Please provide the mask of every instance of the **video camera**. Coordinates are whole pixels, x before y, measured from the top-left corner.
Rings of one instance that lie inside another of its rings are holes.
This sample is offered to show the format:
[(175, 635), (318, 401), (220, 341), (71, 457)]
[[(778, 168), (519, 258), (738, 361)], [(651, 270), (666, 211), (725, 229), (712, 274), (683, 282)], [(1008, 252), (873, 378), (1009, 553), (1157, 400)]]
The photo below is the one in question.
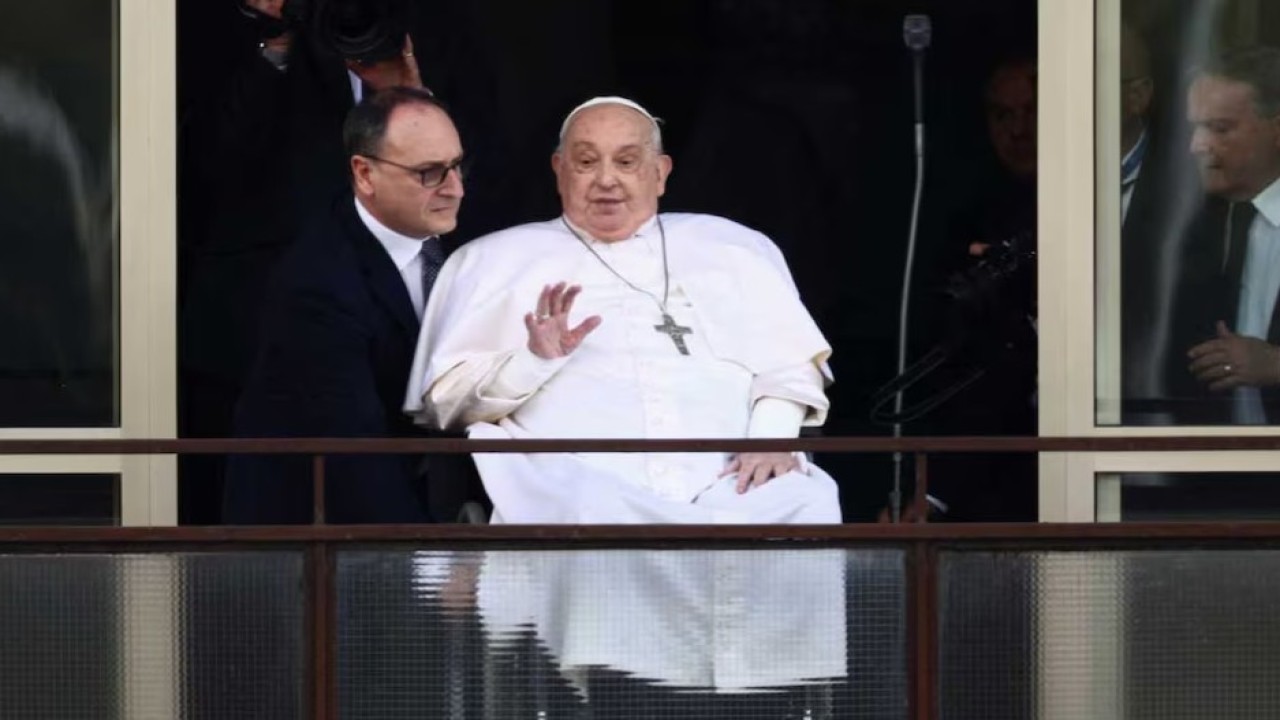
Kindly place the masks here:
[(1000, 319), (1009, 317), (1010, 311), (1019, 316), (1035, 315), (1036, 295), (1036, 246), (1030, 232), (1017, 234), (990, 246), (976, 263), (950, 276), (941, 290), (948, 312), (946, 336), (942, 342), (955, 350), (1000, 329)]
[[(1033, 341), (1036, 310), (1036, 247), (1033, 234), (1026, 231), (989, 247), (974, 264), (950, 276), (942, 287), (946, 317), (944, 334), (932, 348), (894, 379), (873, 394), (871, 416), (876, 422), (893, 423), (910, 422), (925, 416), (983, 376), (999, 355), (1026, 352)], [(934, 389), (930, 395), (907, 406), (898, 414), (888, 408), (896, 395), (937, 374), (949, 378), (943, 387)]]
[(244, 0), (237, 0), (238, 9), (255, 25), (260, 36), (266, 38), (276, 37), (288, 31), (298, 31), (323, 48), (337, 53), (345, 59), (370, 64), (394, 58), (401, 53), (406, 35), (412, 24), (412, 0), (285, 0), (280, 20), (269, 16), (248, 5)]

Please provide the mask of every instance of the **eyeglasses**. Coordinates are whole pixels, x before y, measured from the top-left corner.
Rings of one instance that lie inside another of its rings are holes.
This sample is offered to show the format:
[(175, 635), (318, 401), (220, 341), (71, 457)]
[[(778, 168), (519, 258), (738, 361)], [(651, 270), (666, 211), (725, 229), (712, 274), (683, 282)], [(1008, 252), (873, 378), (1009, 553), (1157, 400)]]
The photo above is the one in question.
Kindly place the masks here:
[(413, 167), (372, 155), (364, 155), (367, 159), (391, 165), (409, 172), (417, 176), (422, 187), (430, 189), (439, 186), (445, 182), (450, 171), (457, 170), (460, 180), (465, 176), (469, 165), (469, 159), (464, 156), (444, 164), (434, 164), (424, 168)]

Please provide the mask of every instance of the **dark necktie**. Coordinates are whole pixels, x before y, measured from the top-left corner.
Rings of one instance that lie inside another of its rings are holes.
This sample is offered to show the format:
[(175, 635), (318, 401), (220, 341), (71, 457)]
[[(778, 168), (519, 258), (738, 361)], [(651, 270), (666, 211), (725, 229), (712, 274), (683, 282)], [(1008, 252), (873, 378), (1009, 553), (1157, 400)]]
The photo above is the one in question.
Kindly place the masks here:
[(1222, 271), (1234, 280), (1240, 280), (1247, 251), (1249, 231), (1257, 211), (1250, 202), (1237, 202), (1230, 205), (1227, 213), (1223, 236)]
[(437, 237), (430, 237), (423, 241), (420, 252), (422, 279), (422, 286), (424, 307), (430, 296), (433, 285), (445, 260), (445, 255), (441, 240)]

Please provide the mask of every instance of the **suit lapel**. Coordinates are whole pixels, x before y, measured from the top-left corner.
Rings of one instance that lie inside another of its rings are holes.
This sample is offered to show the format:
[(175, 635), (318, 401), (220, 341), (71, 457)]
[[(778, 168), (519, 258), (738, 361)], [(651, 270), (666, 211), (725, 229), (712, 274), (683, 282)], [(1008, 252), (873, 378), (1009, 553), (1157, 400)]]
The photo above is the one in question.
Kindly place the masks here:
[(385, 250), (360, 220), (354, 208), (354, 200), (350, 194), (345, 194), (340, 201), (339, 216), (345, 227), (347, 236), (351, 238), (362, 271), (377, 301), (397, 322), (411, 341), (417, 338), (419, 322), (403, 279), (395, 265)]

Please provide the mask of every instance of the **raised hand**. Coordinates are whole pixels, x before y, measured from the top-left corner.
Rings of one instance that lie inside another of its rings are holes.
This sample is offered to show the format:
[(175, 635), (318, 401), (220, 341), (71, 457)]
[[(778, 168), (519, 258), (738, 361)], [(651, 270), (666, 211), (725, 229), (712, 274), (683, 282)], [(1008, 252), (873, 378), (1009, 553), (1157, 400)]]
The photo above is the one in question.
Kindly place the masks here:
[[(245, 6), (265, 16), (279, 20), (283, 19), (283, 13), (285, 0), (245, 0)], [(292, 39), (292, 32), (287, 30), (276, 37), (264, 39), (263, 44), (264, 49), (268, 49), (278, 53), (282, 56), (287, 53)]]
[(535, 356), (545, 359), (552, 359), (567, 356), (576, 350), (587, 336), (599, 326), (602, 320), (599, 316), (591, 316), (570, 330), (568, 323), (568, 317), (576, 298), (581, 291), (581, 286), (568, 286), (564, 281), (552, 286), (544, 286), (539, 296), (535, 313), (526, 313), (524, 320), (528, 333), (528, 348)]
[(286, 0), (245, 0), (245, 4), (250, 8), (270, 17), (280, 19), (283, 17), (283, 7)]
[(347, 67), (355, 74), (376, 91), (398, 86), (418, 88), (424, 87), (414, 52), (411, 38), (406, 34), (404, 45), (400, 56), (386, 60), (367, 64), (352, 60), (347, 60)]

